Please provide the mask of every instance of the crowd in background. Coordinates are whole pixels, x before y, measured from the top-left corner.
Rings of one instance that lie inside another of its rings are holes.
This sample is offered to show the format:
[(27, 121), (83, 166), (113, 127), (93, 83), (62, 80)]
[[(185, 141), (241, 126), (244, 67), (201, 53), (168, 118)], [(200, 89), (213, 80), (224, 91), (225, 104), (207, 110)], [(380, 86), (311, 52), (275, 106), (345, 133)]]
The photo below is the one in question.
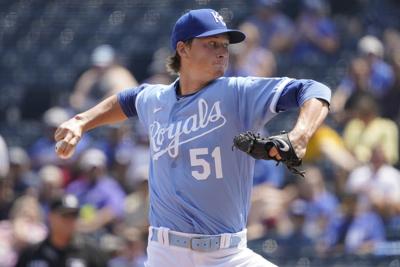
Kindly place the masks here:
[[(236, 24), (247, 36), (246, 41), (230, 48), (231, 60), (226, 76), (289, 76), (295, 78), (313, 78), (329, 84), (333, 94), (329, 118), (311, 139), (304, 159), (305, 179), (293, 176), (283, 167), (268, 161), (256, 161), (252, 205), (248, 222), (249, 245), (277, 263), (285, 258), (316, 257), (325, 258), (351, 255), (400, 256), (400, 180), (399, 157), (400, 93), (400, 25), (392, 22), (389, 15), (378, 18), (366, 15), (369, 8), (373, 8), (375, 1), (350, 1), (349, 9), (357, 3), (365, 12), (364, 17), (344, 13), (331, 15), (332, 2), (322, 0), (297, 0), (296, 10), (284, 7), (295, 1), (256, 0), (251, 13)], [(0, 139), (0, 266), (13, 266), (24, 248), (47, 238), (52, 199), (61, 195), (72, 194), (78, 199), (80, 206), (79, 216), (76, 216), (76, 233), (92, 240), (109, 256), (109, 266), (144, 266), (147, 232), (149, 140), (139, 122), (135, 120), (89, 132), (80, 142), (73, 157), (64, 161), (55, 155), (53, 134), (58, 125), (76, 113), (88, 108), (105, 97), (124, 89), (134, 87), (140, 82), (168, 84), (175, 79), (165, 71), (164, 62), (169, 53), (169, 47), (162, 47), (154, 53), (148, 76), (139, 80), (132, 71), (118, 62), (118, 53), (111, 45), (103, 44), (92, 50), (90, 67), (75, 81), (75, 87), (70, 90), (67, 101), (56, 103), (42, 115), (41, 137), (27, 145), (9, 144), (7, 137)], [(263, 135), (290, 129), (294, 122), (290, 113), (278, 116), (264, 129)], [(396, 1), (378, 1), (383, 6), (400, 9)], [(340, 65), (334, 74), (327, 72)]]

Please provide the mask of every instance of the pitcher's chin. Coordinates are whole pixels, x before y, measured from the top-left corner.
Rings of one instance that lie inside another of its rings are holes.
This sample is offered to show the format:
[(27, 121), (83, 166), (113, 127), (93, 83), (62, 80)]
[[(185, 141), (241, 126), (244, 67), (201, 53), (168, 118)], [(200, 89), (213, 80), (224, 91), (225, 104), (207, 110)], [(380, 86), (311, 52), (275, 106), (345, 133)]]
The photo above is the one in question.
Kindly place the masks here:
[(215, 79), (216, 79), (220, 77), (224, 76), (226, 69), (227, 68), (219, 67), (217, 69), (216, 67), (214, 73)]

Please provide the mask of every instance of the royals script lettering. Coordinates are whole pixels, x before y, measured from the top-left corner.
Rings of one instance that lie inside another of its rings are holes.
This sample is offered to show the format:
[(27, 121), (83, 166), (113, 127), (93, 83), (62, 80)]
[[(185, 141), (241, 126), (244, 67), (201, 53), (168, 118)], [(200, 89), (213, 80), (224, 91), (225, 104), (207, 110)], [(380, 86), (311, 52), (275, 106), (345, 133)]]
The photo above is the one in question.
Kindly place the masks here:
[(220, 101), (216, 101), (210, 108), (204, 99), (200, 99), (198, 102), (198, 109), (196, 113), (183, 120), (170, 124), (166, 127), (162, 127), (158, 121), (154, 121), (149, 127), (150, 135), (151, 147), (153, 151), (153, 160), (156, 160), (164, 154), (167, 153), (174, 158), (178, 156), (179, 152), (179, 146), (199, 138), (212, 132), (223, 126), (226, 122), (226, 118), (222, 115), (220, 107)]

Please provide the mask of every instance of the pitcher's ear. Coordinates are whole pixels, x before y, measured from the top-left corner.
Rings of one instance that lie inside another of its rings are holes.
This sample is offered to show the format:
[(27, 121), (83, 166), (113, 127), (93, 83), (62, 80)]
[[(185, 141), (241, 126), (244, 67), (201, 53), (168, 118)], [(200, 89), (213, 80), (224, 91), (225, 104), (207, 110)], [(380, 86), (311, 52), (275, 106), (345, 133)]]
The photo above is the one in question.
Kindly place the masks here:
[(187, 54), (189, 47), (185, 42), (181, 41), (180, 40), (177, 44), (176, 50), (177, 54), (181, 57), (187, 57)]

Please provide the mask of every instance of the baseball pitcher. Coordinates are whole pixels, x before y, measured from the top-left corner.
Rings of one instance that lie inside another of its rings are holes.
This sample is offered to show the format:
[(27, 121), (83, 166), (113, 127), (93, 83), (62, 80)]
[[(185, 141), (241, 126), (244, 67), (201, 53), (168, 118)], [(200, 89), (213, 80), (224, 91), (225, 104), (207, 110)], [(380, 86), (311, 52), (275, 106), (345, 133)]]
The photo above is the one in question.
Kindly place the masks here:
[[(151, 161), (149, 173), (150, 200), (149, 219), (150, 223), (147, 267), (199, 266), (203, 267), (276, 266), (246, 247), (246, 224), (250, 203), (254, 161), (253, 157), (282, 161), (291, 167), (299, 165), (305, 153), (307, 142), (327, 115), (331, 92), (325, 85), (311, 80), (298, 80), (285, 78), (223, 77), (229, 59), (228, 46), (245, 40), (245, 35), (240, 31), (228, 29), (223, 19), (216, 11), (209, 9), (191, 10), (179, 18), (172, 31), (171, 43), (174, 53), (169, 62), (169, 67), (180, 75), (171, 85), (155, 85), (143, 84), (110, 97), (89, 110), (79, 114), (60, 125), (55, 134), (58, 155), (62, 157), (69, 156), (85, 132), (101, 125), (119, 122), (136, 115), (148, 130), (150, 141), (150, 155)], [(245, 132), (256, 132), (278, 113), (293, 108), (300, 108), (299, 116), (293, 129), (281, 136), (264, 139)], [(239, 148), (232, 150), (232, 144)]]

